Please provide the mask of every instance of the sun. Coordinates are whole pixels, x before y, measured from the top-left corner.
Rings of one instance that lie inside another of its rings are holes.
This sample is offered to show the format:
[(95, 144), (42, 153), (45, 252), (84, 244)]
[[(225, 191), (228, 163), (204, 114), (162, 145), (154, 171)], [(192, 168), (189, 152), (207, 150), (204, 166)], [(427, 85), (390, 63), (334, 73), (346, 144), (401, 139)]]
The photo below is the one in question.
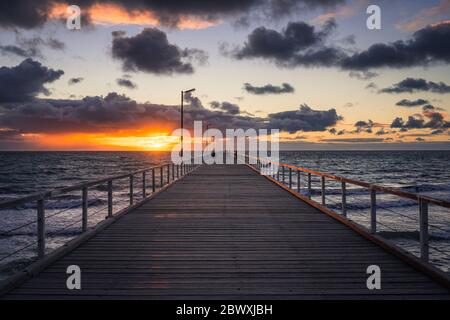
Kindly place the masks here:
[(113, 137), (103, 137), (97, 138), (97, 143), (104, 145), (108, 145), (113, 147), (117, 147), (130, 149), (152, 151), (168, 151), (172, 149), (179, 141), (179, 137), (170, 135), (166, 133), (157, 134), (146, 136), (135, 136)]

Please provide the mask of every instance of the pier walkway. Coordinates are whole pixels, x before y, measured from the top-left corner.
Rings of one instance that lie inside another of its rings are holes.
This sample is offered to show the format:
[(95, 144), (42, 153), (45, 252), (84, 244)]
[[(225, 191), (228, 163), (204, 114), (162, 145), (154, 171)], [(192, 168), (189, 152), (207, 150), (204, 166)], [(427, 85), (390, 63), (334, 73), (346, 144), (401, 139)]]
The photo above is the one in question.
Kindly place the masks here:
[[(3, 297), (7, 299), (77, 299), (313, 299), (449, 299), (449, 290), (431, 278), (358, 233), (347, 225), (302, 200), (244, 164), (240, 165), (202, 165), (119, 218), (100, 232)], [(66, 286), (66, 268), (72, 264), (81, 267), (81, 290), (68, 290)], [(381, 267), (381, 290), (369, 290), (365, 282), (369, 276), (365, 271), (370, 264)]]

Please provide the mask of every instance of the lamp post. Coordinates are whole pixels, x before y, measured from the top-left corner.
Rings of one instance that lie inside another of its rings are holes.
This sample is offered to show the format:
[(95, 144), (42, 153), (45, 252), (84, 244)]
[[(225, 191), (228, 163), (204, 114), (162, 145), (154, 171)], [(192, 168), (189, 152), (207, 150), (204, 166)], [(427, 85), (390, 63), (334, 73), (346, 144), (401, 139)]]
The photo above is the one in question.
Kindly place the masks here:
[(184, 95), (185, 93), (189, 93), (195, 91), (195, 88), (192, 88), (192, 89), (184, 91), (181, 91), (181, 113), (180, 118), (181, 136), (181, 150), (180, 154), (182, 158), (183, 156), (183, 138), (184, 120), (184, 105), (183, 107), (184, 101)]

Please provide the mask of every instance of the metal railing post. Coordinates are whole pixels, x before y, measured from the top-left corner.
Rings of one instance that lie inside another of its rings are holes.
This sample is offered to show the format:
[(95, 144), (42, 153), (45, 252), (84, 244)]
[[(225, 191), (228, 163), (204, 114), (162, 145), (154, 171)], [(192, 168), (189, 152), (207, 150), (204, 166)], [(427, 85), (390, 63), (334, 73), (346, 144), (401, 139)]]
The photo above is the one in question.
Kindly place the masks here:
[(376, 204), (376, 190), (372, 188), (370, 189), (371, 207), (371, 229), (371, 233), (375, 234), (377, 231), (377, 220), (376, 213), (377, 215)]
[(38, 242), (37, 247), (38, 258), (43, 258), (45, 255), (45, 245), (46, 247), (45, 240), (45, 208), (45, 204), (44, 199), (39, 199), (41, 200), (37, 200), (37, 238)]
[(152, 192), (153, 194), (156, 190), (156, 186), (155, 184), (156, 182), (155, 174), (155, 170), (153, 167), (152, 169)]
[(113, 193), (112, 180), (109, 180), (108, 183), (108, 218), (111, 218), (113, 215)]
[(347, 215), (347, 208), (346, 199), (347, 195), (346, 190), (346, 182), (344, 181), (343, 180), (341, 184), (342, 186), (342, 214), (345, 218)]
[(160, 188), (162, 188), (164, 184), (163, 175), (163, 166), (160, 166)]
[(134, 176), (132, 175), (130, 175), (129, 180), (129, 194), (130, 200), (129, 198), (130, 206), (133, 205), (134, 199)]
[(176, 164), (172, 163), (172, 181), (175, 180), (175, 165)]
[(321, 191), (322, 205), (326, 205), (326, 201), (325, 186), (325, 178), (323, 175), (321, 178)]
[(293, 189), (292, 188), (292, 168), (289, 168), (289, 188)]
[(280, 167), (279, 166), (277, 167), (276, 180), (279, 181), (280, 181)]
[(177, 163), (176, 168), (176, 176), (178, 180), (180, 176), (179, 175), (179, 166)]
[(311, 199), (312, 193), (312, 178), (311, 173), (308, 173), (308, 198)]
[(146, 197), (146, 173), (144, 170), (142, 173), (142, 183), (143, 199), (147, 198)]
[(170, 164), (168, 164), (167, 167), (167, 184), (171, 183), (170, 182)]
[(285, 184), (285, 168), (286, 167), (282, 166), (282, 183)]
[(82, 232), (86, 232), (87, 231), (88, 221), (88, 189), (87, 187), (83, 187), (82, 190)]
[(428, 262), (429, 260), (429, 235), (428, 212), (428, 202), (421, 197), (419, 198), (420, 220), (420, 246), (421, 258), (423, 261)]
[(301, 189), (301, 174), (300, 170), (297, 170), (297, 192), (300, 193)]

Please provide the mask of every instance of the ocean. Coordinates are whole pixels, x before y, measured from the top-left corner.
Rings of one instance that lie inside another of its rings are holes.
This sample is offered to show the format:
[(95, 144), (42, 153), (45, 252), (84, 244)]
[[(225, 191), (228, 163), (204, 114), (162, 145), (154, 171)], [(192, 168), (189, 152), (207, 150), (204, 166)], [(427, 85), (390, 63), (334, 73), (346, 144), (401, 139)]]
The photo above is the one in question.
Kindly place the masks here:
[[(280, 153), (280, 162), (375, 184), (399, 188), (404, 191), (425, 194), (433, 197), (450, 201), (450, 151), (286, 151)], [(155, 165), (170, 160), (170, 154), (166, 152), (0, 152), (0, 202), (39, 192), (126, 173)], [(35, 253), (36, 207), (34, 202), (19, 207), (0, 210), (0, 281), (30, 262)], [(418, 255), (418, 207), (415, 202), (393, 196), (381, 194), (377, 196), (379, 228), (381, 234), (398, 245)], [(47, 225), (47, 242), (48, 250), (53, 250), (80, 233), (81, 202), (80, 191), (53, 198), (46, 205)], [(449, 271), (450, 261), (450, 210), (430, 206), (430, 256), (433, 263), (445, 271)], [(369, 226), (370, 196), (367, 190), (348, 185), (348, 217), (364, 226)], [(101, 185), (89, 191), (89, 211), (93, 213), (88, 220), (91, 227), (105, 218), (106, 188)], [(127, 206), (129, 197), (128, 192), (128, 183), (126, 179), (114, 185), (114, 199), (115, 211)], [(327, 180), (326, 202), (329, 207), (339, 212), (341, 195), (340, 184)], [(320, 201), (320, 180), (316, 177), (313, 181), (313, 199)], [(307, 189), (303, 178), (300, 191), (305, 194)], [(143, 195), (139, 193), (139, 181), (136, 182), (136, 198)]]

